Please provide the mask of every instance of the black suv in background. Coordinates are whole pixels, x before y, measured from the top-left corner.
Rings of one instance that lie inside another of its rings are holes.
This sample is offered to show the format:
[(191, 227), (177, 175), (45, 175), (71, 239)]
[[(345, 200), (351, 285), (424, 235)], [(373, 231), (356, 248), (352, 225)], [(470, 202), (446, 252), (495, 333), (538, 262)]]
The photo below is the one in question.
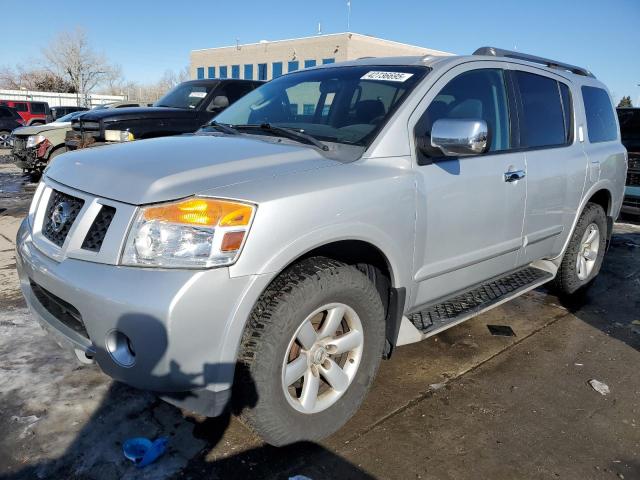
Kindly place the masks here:
[(0, 148), (10, 148), (11, 144), (10, 142), (11, 132), (17, 128), (23, 126), (23, 119), (14, 109), (0, 104)]
[(51, 113), (54, 121), (70, 113), (89, 110), (87, 107), (69, 106), (54, 106), (50, 107)]
[(67, 149), (71, 150), (110, 143), (165, 136), (194, 132), (231, 104), (265, 82), (231, 79), (208, 79), (183, 82), (172, 89), (151, 107), (127, 108), (90, 111), (73, 121), (72, 130), (67, 132), (66, 143)]
[(621, 211), (628, 214), (640, 215), (640, 108), (618, 108), (617, 112), (620, 126), (622, 142), (628, 153), (628, 165), (625, 195)]

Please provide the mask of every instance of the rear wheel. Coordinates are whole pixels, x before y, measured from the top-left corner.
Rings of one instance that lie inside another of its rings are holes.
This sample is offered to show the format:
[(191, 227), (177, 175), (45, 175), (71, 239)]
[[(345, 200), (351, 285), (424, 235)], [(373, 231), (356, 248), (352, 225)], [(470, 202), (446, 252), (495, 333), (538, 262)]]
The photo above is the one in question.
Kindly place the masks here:
[(255, 306), (243, 337), (240, 358), (246, 378), (240, 380), (240, 386), (252, 383), (258, 398), (255, 406), (244, 411), (242, 419), (267, 442), (279, 446), (302, 440), (319, 440), (338, 430), (357, 410), (374, 378), (382, 356), (384, 341), (384, 309), (378, 292), (368, 277), (355, 267), (323, 257), (314, 257), (302, 261), (281, 274), (265, 292)]
[(600, 205), (588, 202), (578, 221), (553, 284), (556, 291), (560, 294), (568, 295), (587, 288), (598, 274), (601, 267), (606, 247), (607, 227), (606, 214)]

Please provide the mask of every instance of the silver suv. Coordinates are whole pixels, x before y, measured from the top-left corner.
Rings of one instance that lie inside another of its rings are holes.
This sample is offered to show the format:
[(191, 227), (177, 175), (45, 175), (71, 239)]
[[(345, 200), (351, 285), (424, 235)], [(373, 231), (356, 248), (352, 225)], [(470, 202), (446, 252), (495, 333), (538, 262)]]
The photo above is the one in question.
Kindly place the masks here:
[(41, 324), (73, 347), (82, 362), (95, 361), (105, 373), (119, 381), (154, 392), (175, 405), (210, 416), (220, 415), (231, 403), (250, 427), (273, 445), (324, 437), (339, 429), (358, 408), (374, 378), (381, 358), (388, 358), (396, 346), (422, 340), (549, 281), (559, 294), (571, 294), (588, 286), (598, 274), (623, 197), (627, 158), (608, 91), (588, 70), (551, 60), (485, 47), (472, 56), (373, 58), (307, 69), (278, 78), (246, 95), (194, 135), (148, 140), (64, 154), (46, 171), (17, 239), (17, 261), (24, 297)]

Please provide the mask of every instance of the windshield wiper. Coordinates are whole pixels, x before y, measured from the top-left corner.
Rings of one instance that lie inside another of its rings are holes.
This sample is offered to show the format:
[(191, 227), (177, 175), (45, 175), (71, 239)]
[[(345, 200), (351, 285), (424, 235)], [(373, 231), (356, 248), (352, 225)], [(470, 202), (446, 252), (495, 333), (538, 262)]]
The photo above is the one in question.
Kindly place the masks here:
[(208, 127), (212, 127), (222, 132), (233, 135), (238, 135), (241, 133), (236, 129), (234, 128), (229, 125), (215, 121), (211, 121), (205, 126)]
[(260, 124), (249, 124), (233, 125), (233, 128), (238, 129), (255, 129), (274, 134), (277, 136), (285, 137), (295, 141), (311, 144), (324, 151), (328, 151), (329, 147), (325, 144), (312, 136), (295, 129), (291, 128), (276, 126), (269, 123), (264, 123)]

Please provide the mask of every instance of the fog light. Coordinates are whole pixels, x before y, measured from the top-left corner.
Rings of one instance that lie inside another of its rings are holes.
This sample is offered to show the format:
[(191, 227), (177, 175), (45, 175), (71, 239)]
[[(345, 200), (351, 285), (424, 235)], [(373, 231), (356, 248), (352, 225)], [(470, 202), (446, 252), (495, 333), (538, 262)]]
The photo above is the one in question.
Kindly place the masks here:
[(122, 332), (115, 330), (107, 334), (106, 343), (106, 348), (113, 360), (119, 365), (125, 367), (131, 367), (135, 362), (135, 351), (133, 350), (131, 340)]

